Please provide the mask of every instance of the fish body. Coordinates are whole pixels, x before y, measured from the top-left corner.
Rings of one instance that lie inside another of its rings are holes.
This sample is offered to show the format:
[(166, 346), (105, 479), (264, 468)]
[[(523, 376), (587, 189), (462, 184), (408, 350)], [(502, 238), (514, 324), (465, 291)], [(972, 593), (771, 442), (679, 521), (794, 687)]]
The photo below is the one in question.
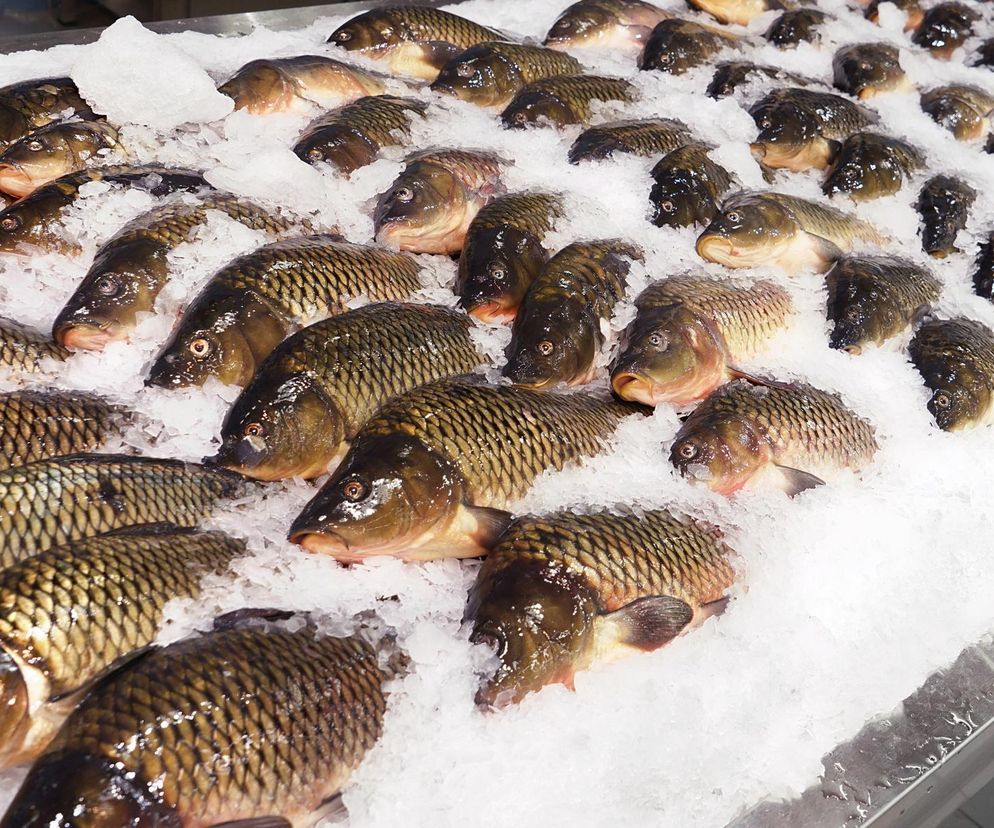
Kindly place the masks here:
[(692, 142), (672, 151), (657, 162), (651, 172), (653, 183), (650, 193), (650, 202), (653, 208), (652, 222), (657, 226), (685, 227), (695, 224), (707, 225), (718, 211), (718, 203), (732, 185), (732, 178), (728, 171), (713, 161), (708, 154), (713, 149), (704, 143)]
[(900, 53), (897, 47), (888, 43), (874, 42), (848, 45), (837, 50), (833, 58), (833, 78), (835, 87), (862, 100), (866, 100), (878, 94), (899, 91), (909, 91), (912, 86), (900, 64)]
[(801, 42), (815, 43), (820, 40), (819, 28), (832, 17), (819, 9), (811, 8), (799, 8), (785, 11), (774, 20), (764, 33), (763, 37), (773, 45), (781, 49), (797, 47)]
[(828, 196), (843, 194), (857, 202), (866, 201), (894, 194), (917, 172), (925, 167), (926, 159), (921, 151), (907, 142), (876, 133), (861, 132), (853, 135), (843, 141), (828, 170), (821, 190)]
[(289, 111), (307, 111), (314, 105), (343, 105), (365, 96), (378, 95), (385, 91), (382, 80), (370, 72), (328, 57), (313, 55), (301, 55), (291, 57), (253, 60), (241, 67), (232, 77), (219, 87), (218, 91), (234, 100), (236, 110), (245, 110), (252, 114), (264, 114)]
[(977, 66), (989, 67), (994, 66), (994, 38), (988, 38), (982, 42), (976, 51), (976, 58), (972, 65)]
[(210, 462), (257, 479), (272, 480), (294, 476), (315, 477), (325, 472), (334, 461), (340, 459), (362, 424), (388, 399), (431, 381), (472, 371), (483, 362), (470, 337), (471, 319), (464, 313), (439, 306), (378, 302), (306, 327), (276, 348), (232, 406), (222, 427), (222, 446)]
[(501, 33), (444, 10), (428, 6), (390, 6), (369, 10), (352, 18), (333, 32), (327, 42), (384, 63), (391, 73), (411, 76), (428, 81), (434, 80), (446, 62), (470, 47), (478, 44), (502, 39)]
[(977, 295), (994, 302), (994, 233), (990, 233), (981, 245), (978, 252), (973, 275), (973, 281), (974, 291)]
[(321, 818), (323, 804), (335, 798), (379, 736), (386, 704), (382, 687), (388, 675), (378, 667), (373, 647), (358, 638), (319, 637), (311, 627), (295, 630), (243, 628), (225, 629), (177, 642), (141, 658), (96, 687), (66, 720), (50, 746), (34, 765), (0, 826), (7, 828), (69, 828), (83, 813), (88, 828), (120, 828), (125, 825), (202, 828), (224, 824), (308, 828)]
[(859, 471), (870, 462), (877, 448), (873, 427), (846, 407), (838, 396), (801, 383), (755, 383), (745, 380), (736, 380), (717, 389), (686, 420), (675, 438), (669, 458), (682, 475), (723, 495), (729, 495), (747, 486), (770, 485), (791, 495), (838, 477), (845, 470)]
[(721, 23), (728, 24), (747, 25), (756, 17), (768, 11), (790, 8), (793, 4), (788, 0), (688, 0), (689, 5), (709, 14)]
[(600, 240), (589, 242), (574, 242), (553, 256), (531, 285), (513, 324), (511, 340), (506, 350), (508, 361), (502, 373), (517, 385), (538, 389), (551, 387), (561, 382), (573, 385), (584, 384), (594, 378), (594, 363), (604, 341), (602, 327), (609, 321), (617, 302), (623, 297), (631, 261), (643, 259), (642, 251), (632, 244), (619, 240)]
[(481, 209), (469, 226), (460, 259), (454, 290), (460, 298), (460, 306), (473, 316), (489, 322), (509, 322), (514, 318), (527, 290), (549, 258), (542, 240), (565, 211), (562, 199), (554, 194), (527, 192), (500, 196)]
[(680, 120), (663, 118), (628, 120), (594, 126), (582, 132), (574, 142), (569, 152), (569, 162), (575, 164), (585, 160), (597, 160), (609, 158), (616, 152), (633, 154), (641, 156), (652, 156), (671, 151), (693, 140), (689, 128)]
[(559, 128), (573, 124), (586, 124), (593, 115), (592, 102), (631, 101), (636, 98), (636, 88), (624, 79), (587, 75), (564, 75), (550, 78), (543, 78), (528, 84), (519, 91), (501, 114), (502, 123), (508, 128), (523, 128), (536, 125), (546, 121)]
[(504, 191), (502, 179), (503, 160), (489, 153), (465, 150), (443, 149), (420, 152), (408, 157), (405, 168), (387, 191), (379, 195), (374, 214), (374, 228), (378, 242), (410, 252), (453, 254), (461, 251), (469, 226), (481, 208)]
[(171, 388), (201, 385), (211, 376), (226, 384), (246, 386), (265, 358), (292, 332), (314, 320), (346, 311), (348, 302), (362, 295), (374, 301), (404, 299), (421, 287), (419, 263), (413, 257), (390, 250), (344, 242), (336, 236), (318, 234), (292, 238), (266, 245), (233, 260), (218, 271), (191, 303), (150, 370), (147, 385)]
[(966, 226), (970, 210), (977, 196), (977, 191), (961, 180), (950, 176), (939, 174), (930, 179), (922, 186), (916, 206), (921, 218), (920, 232), (923, 250), (934, 258), (942, 258), (958, 250), (955, 246), (957, 236)]
[(290, 527), (290, 538), (310, 551), (332, 555), (342, 562), (358, 562), (371, 555), (391, 555), (409, 560), (479, 556), (507, 522), (509, 505), (524, 495), (541, 472), (560, 469), (602, 451), (605, 442), (623, 419), (640, 409), (578, 393), (563, 396), (510, 386), (492, 386), (462, 378), (431, 383), (387, 401), (361, 428), (342, 463)]
[(947, 431), (959, 431), (990, 423), (994, 418), (994, 331), (979, 322), (960, 317), (948, 320), (929, 319), (918, 329), (909, 347), (909, 355), (932, 395), (926, 406), (940, 428)]
[(652, 70), (666, 72), (677, 75), (683, 74), (692, 68), (702, 65), (724, 49), (739, 49), (743, 44), (743, 39), (717, 28), (678, 18), (668, 18), (659, 23), (653, 30), (640, 56), (638, 65), (641, 70)]
[(291, 233), (302, 225), (238, 197), (218, 194), (205, 196), (199, 203), (178, 202), (156, 207), (126, 225), (97, 251), (93, 263), (77, 289), (57, 316), (53, 326), (53, 337), (62, 345), (73, 349), (100, 350), (112, 341), (126, 339), (137, 324), (138, 314), (152, 312), (157, 298), (169, 277), (168, 254), (178, 245), (189, 240), (191, 233), (208, 221), (211, 211), (217, 211), (250, 228), (262, 231), (274, 238)]
[(795, 87), (801, 87), (817, 84), (812, 79), (801, 76), (778, 67), (757, 64), (750, 61), (741, 60), (723, 62), (718, 64), (714, 75), (706, 91), (707, 96), (718, 99), (732, 95), (741, 86), (758, 81), (766, 80)]
[(3, 666), (0, 696), (6, 715), (0, 718), (0, 765), (9, 766), (34, 758), (45, 748), (55, 731), (92, 683), (154, 643), (163, 621), (165, 604), (171, 599), (197, 596), (203, 575), (222, 572), (234, 558), (245, 553), (245, 543), (216, 532), (155, 531), (84, 539), (36, 555), (0, 571), (0, 662)]
[(218, 499), (240, 495), (244, 481), (229, 473), (172, 460), (96, 454), (81, 454), (39, 461), (0, 472), (0, 566), (5, 567), (55, 546), (133, 526), (156, 524), (171, 524), (179, 527), (194, 526), (208, 515)]
[(376, 95), (361, 98), (310, 123), (293, 147), (294, 153), (308, 164), (324, 162), (331, 164), (347, 175), (375, 160), (382, 147), (401, 145), (409, 139), (412, 119), (424, 117), (428, 105), (415, 99), (384, 95)]
[(942, 2), (928, 9), (924, 15), (912, 38), (913, 43), (929, 50), (935, 57), (948, 61), (954, 52), (973, 34), (974, 24), (981, 19), (981, 15), (975, 10), (961, 3), (955, 2)]
[(883, 256), (849, 256), (838, 260), (826, 276), (828, 295), (827, 316), (832, 325), (829, 342), (831, 347), (858, 355), (867, 344), (882, 345), (889, 339), (900, 334), (925, 315), (938, 300), (942, 286), (928, 270), (905, 259)]
[(500, 663), (494, 674), (483, 681), (476, 702), (482, 706), (503, 707), (552, 682), (572, 686), (574, 674), (593, 663), (636, 652), (658, 649), (720, 610), (724, 594), (734, 581), (731, 552), (717, 529), (664, 510), (652, 510), (636, 515), (601, 512), (585, 515), (564, 512), (545, 517), (522, 517), (511, 525), (485, 560), (469, 593), (464, 621), (472, 626), (470, 640), (496, 648)]
[(467, 102), (486, 107), (503, 107), (508, 105), (518, 91), (526, 85), (541, 78), (563, 75), (582, 75), (583, 67), (575, 58), (560, 51), (543, 47), (497, 41), (474, 45), (454, 57), (444, 65), (431, 87), (435, 91), (455, 96)]
[(8, 146), (0, 155), (0, 190), (20, 198), (42, 185), (68, 174), (79, 171), (95, 161), (99, 161), (99, 153), (119, 148), (116, 130), (104, 121), (67, 121), (50, 124), (35, 131), (24, 138)]
[(733, 268), (772, 264), (788, 272), (797, 272), (807, 269), (825, 271), (838, 257), (859, 245), (885, 245), (889, 240), (868, 223), (848, 214), (817, 202), (774, 192), (748, 191), (731, 195), (722, 205), (721, 211), (698, 238), (697, 251), (702, 258)]
[(34, 373), (42, 371), (47, 361), (59, 362), (69, 357), (69, 351), (60, 346), (43, 334), (11, 320), (0, 318), (0, 368), (16, 373)]
[(984, 137), (990, 133), (990, 117), (994, 109), (994, 97), (978, 87), (963, 85), (952, 85), (935, 88), (922, 94), (920, 100), (922, 109), (937, 123), (952, 133), (957, 140), (964, 141), (976, 140)]
[(763, 166), (799, 171), (815, 168), (824, 170), (836, 152), (841, 141), (853, 134), (877, 122), (879, 118), (875, 113), (837, 95), (801, 88), (774, 89), (750, 108), (749, 112), (759, 129), (757, 139), (751, 146), (754, 154)]
[(666, 403), (682, 406), (702, 399), (735, 376), (734, 366), (764, 349), (775, 334), (785, 328), (793, 309), (792, 298), (784, 289), (768, 281), (745, 283), (686, 274), (654, 283), (644, 290), (636, 300), (637, 315), (626, 331), (625, 344), (611, 371), (612, 390), (622, 399), (653, 406)]
[(46, 125), (63, 119), (67, 112), (78, 118), (95, 118), (89, 105), (81, 96), (74, 82), (68, 76), (25, 81), (0, 88), (0, 147), (4, 147), (23, 138), (33, 131)]
[(556, 49), (597, 48), (627, 50), (639, 49), (659, 22), (669, 16), (667, 12), (643, 0), (579, 0), (566, 8), (554, 22), (544, 41), (544, 45)]

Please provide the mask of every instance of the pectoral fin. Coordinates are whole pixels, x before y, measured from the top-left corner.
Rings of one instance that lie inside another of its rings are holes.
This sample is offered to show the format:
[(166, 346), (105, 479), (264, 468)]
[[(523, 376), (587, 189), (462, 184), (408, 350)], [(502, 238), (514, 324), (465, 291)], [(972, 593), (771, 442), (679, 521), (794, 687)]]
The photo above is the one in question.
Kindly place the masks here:
[(444, 41), (432, 41), (421, 44), (424, 61), (440, 71), (445, 64), (461, 51), (460, 48)]
[(685, 601), (669, 596), (650, 596), (637, 600), (610, 614), (605, 618), (615, 629), (618, 642), (631, 647), (646, 651), (657, 649), (672, 640), (689, 625), (693, 618), (695, 612)]
[(792, 497), (806, 490), (825, 484), (825, 481), (815, 475), (805, 471), (781, 465), (775, 464), (782, 476), (783, 480), (783, 490), (788, 496)]
[(243, 819), (214, 824), (209, 828), (293, 828), (292, 823), (283, 817), (275, 816), (267, 816)]
[(514, 518), (509, 512), (494, 508), (480, 506), (466, 505), (466, 509), (476, 522), (476, 528), (473, 534), (473, 538), (479, 546), (489, 550)]

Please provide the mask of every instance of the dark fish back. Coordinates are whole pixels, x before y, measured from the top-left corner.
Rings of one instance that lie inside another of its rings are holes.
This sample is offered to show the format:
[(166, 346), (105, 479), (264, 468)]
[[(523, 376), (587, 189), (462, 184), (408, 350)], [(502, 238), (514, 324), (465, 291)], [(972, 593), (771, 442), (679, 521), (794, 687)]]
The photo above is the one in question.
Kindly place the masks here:
[(62, 361), (68, 357), (69, 351), (55, 343), (48, 336), (8, 319), (0, 319), (0, 366), (6, 367), (18, 372), (33, 373), (41, 370), (43, 361), (48, 360)]
[(609, 158), (615, 151), (645, 156), (650, 156), (671, 151), (692, 140), (690, 130), (683, 122), (673, 119), (659, 118), (621, 121), (592, 127), (579, 135), (569, 151), (569, 162), (575, 164), (582, 160)]

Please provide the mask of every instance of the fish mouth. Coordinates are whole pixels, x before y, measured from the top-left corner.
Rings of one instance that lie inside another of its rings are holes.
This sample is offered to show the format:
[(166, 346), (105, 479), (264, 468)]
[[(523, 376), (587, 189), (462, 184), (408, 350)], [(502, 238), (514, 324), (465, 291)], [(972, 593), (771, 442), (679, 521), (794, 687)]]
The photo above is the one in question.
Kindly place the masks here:
[(726, 237), (715, 234), (705, 234), (701, 235), (696, 244), (696, 251), (701, 258), (721, 264), (728, 264), (735, 261), (737, 254), (735, 247), (731, 240)]
[(356, 552), (350, 552), (349, 544), (339, 535), (332, 533), (318, 532), (307, 529), (291, 530), (289, 541), (300, 546), (310, 553), (324, 555), (332, 557), (344, 564), (363, 563), (364, 557)]
[(16, 197), (20, 198), (32, 192), (36, 186), (31, 176), (23, 170), (11, 164), (0, 164), (0, 190)]
[(55, 340), (64, 347), (75, 350), (83, 350), (98, 351), (102, 350), (111, 342), (125, 338), (115, 323), (71, 322), (58, 326), (53, 333)]
[(662, 402), (668, 402), (661, 385), (643, 375), (633, 372), (625, 371), (614, 375), (611, 379), (612, 388), (617, 396), (626, 401), (637, 402), (653, 407)]
[(436, 81), (430, 84), (431, 91), (440, 93), (451, 96), (458, 97), (459, 96), (454, 87), (450, 84), (444, 82), (440, 82), (436, 80)]
[(467, 303), (463, 305), (468, 314), (481, 321), (488, 323), (497, 323), (505, 325), (511, 324), (516, 316), (517, 308), (507, 306), (497, 300), (493, 300), (471, 304)]

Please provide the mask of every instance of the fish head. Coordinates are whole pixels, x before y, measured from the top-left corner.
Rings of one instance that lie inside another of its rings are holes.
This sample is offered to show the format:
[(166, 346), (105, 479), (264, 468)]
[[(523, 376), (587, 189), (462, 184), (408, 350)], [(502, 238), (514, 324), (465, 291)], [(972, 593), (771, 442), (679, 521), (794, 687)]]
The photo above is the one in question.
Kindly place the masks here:
[(683, 74), (706, 61), (710, 50), (703, 41), (677, 28), (671, 28), (668, 24), (677, 24), (682, 21), (665, 20), (654, 29), (640, 57), (639, 66), (640, 70), (653, 70), (666, 72), (677, 75)]
[(335, 403), (323, 392), (313, 376), (303, 372), (272, 377), (263, 369), (233, 404), (222, 426), (222, 444), (217, 453), (209, 462), (256, 479), (271, 481), (297, 476), (312, 477), (322, 473), (340, 452), (345, 436), (345, 421)]
[(701, 316), (680, 305), (673, 305), (636, 319), (629, 328), (626, 347), (614, 365), (611, 376), (612, 389), (621, 399), (653, 406), (663, 403), (682, 405), (704, 398), (724, 380), (727, 355), (715, 327)]
[(110, 759), (70, 749), (46, 754), (33, 766), (0, 824), (0, 828), (149, 828), (180, 828), (182, 822), (179, 815), (162, 801), (160, 792)]
[(66, 135), (58, 130), (41, 130), (10, 145), (0, 156), (0, 190), (21, 198), (41, 184), (69, 173), (75, 167), (76, 155)]
[(293, 522), (289, 534), (290, 540), (312, 552), (330, 555), (343, 562), (357, 562), (369, 556), (386, 555), (405, 557), (411, 548), (430, 541), (448, 528), (463, 500), (463, 483), (450, 462), (413, 436), (396, 432), (357, 439), (333, 475)]
[(848, 149), (848, 143), (835, 159), (823, 184), (822, 191), (830, 197), (841, 194), (845, 195), (858, 202), (865, 201), (897, 192), (900, 188), (904, 177), (888, 154), (868, 147)]
[(978, 112), (966, 101), (955, 95), (940, 94), (932, 96), (922, 96), (922, 109), (927, 114), (937, 123), (952, 133), (959, 140), (970, 140), (981, 136), (985, 128), (986, 116)]
[(672, 169), (656, 176), (651, 192), (650, 199), (653, 206), (653, 222), (656, 226), (685, 227), (697, 224), (707, 225), (717, 212), (717, 207), (705, 182), (691, 171), (680, 169)]
[(932, 393), (927, 405), (938, 426), (945, 431), (956, 431), (971, 427), (981, 421), (985, 412), (989, 410), (991, 402), (991, 392), (986, 382), (965, 364), (959, 363), (954, 372), (946, 370), (938, 382), (930, 382)]
[(506, 351), (508, 360), (502, 374), (517, 385), (536, 389), (551, 387), (560, 382), (575, 384), (584, 382), (600, 343), (598, 321), (591, 318), (584, 304), (560, 295), (551, 297), (546, 301), (527, 301), (515, 319), (511, 340)]
[(293, 152), (302, 160), (311, 165), (323, 162), (332, 164), (345, 174), (349, 174), (376, 159), (377, 147), (357, 131), (343, 128), (322, 128), (304, 134), (293, 148)]
[(327, 42), (349, 51), (374, 52), (401, 44), (405, 39), (403, 29), (398, 27), (397, 22), (388, 10), (372, 10), (349, 20), (331, 34)]
[(74, 246), (62, 242), (49, 232), (53, 223), (58, 220), (59, 212), (66, 202), (60, 199), (49, 199), (37, 198), (38, 193), (33, 193), (30, 197), (20, 200), (0, 211), (0, 253), (27, 256), (42, 250), (57, 249), (68, 249)]
[(613, 13), (603, 4), (595, 2), (578, 2), (569, 7), (558, 17), (549, 30), (543, 44), (548, 47), (565, 50), (572, 47), (580, 47), (596, 45), (612, 28), (618, 25), (617, 15)]
[(16, 753), (26, 735), (31, 723), (29, 694), (27, 684), (19, 666), (6, 650), (0, 650), (0, 743), (3, 747), (0, 751), (0, 755)]
[(871, 343), (881, 344), (903, 326), (901, 309), (895, 299), (883, 293), (869, 280), (853, 279), (833, 290), (833, 278), (828, 276), (830, 298), (826, 314), (833, 326), (829, 337), (830, 347), (853, 354), (859, 354), (865, 345)]
[(160, 287), (166, 279), (167, 264), (165, 246), (152, 238), (138, 238), (111, 245), (98, 254), (82, 282), (58, 315), (53, 325), (53, 337), (64, 347), (87, 350), (101, 350), (112, 341), (126, 339), (137, 323), (137, 315), (142, 312), (151, 312)]
[(237, 71), (234, 76), (218, 87), (218, 91), (234, 100), (234, 110), (246, 109), (250, 114), (264, 114), (285, 111), (291, 108), (297, 96), (297, 86), (281, 69), (265, 59), (250, 62)]
[(436, 164), (416, 163), (407, 167), (388, 190), (379, 197), (374, 214), (374, 226), (377, 242), (405, 249), (409, 247), (417, 248), (426, 239), (442, 239), (457, 228), (463, 218), (465, 203), (465, 192), (462, 184), (451, 172)]
[(796, 157), (805, 153), (820, 136), (819, 125), (815, 116), (803, 108), (795, 105), (788, 99), (768, 96), (753, 107), (750, 112), (758, 129), (758, 135), (750, 147), (757, 160), (770, 167), (788, 167)]
[(494, 228), (487, 228), (474, 232), (460, 258), (455, 290), (460, 297), (459, 305), (472, 315), (486, 322), (508, 322), (513, 319), (529, 287), (549, 257), (535, 235), (507, 225)]
[(560, 127), (579, 122), (577, 116), (567, 104), (557, 96), (541, 90), (531, 90), (517, 94), (500, 116), (505, 128), (520, 129), (545, 123)]
[(796, 221), (788, 209), (774, 200), (747, 195), (743, 197), (726, 200), (720, 211), (702, 233), (696, 242), (696, 250), (703, 259), (732, 267), (756, 266), (773, 261), (790, 245), (798, 230)]
[(592, 645), (594, 620), (597, 613), (596, 603), (589, 589), (574, 576), (561, 568), (532, 563), (515, 562), (482, 576), (470, 594), (465, 618), (473, 624), (470, 641), (493, 648), (499, 661), (496, 671), (482, 681), (475, 700), (479, 706), (499, 708), (519, 702), (526, 695), (554, 682), (571, 685), (575, 671), (582, 668), (586, 652)]
[(25, 115), (17, 107), (5, 102), (0, 102), (0, 148), (15, 142), (30, 132), (33, 126)]
[(863, 99), (871, 97), (877, 92), (892, 89), (901, 79), (903, 75), (895, 49), (893, 55), (885, 46), (874, 44), (860, 44), (838, 50), (833, 60), (834, 83), (837, 88)]
[(694, 482), (706, 485), (714, 491), (727, 495), (741, 489), (768, 460), (766, 448), (755, 425), (743, 417), (696, 418), (692, 416), (677, 435), (670, 452), (670, 461), (682, 476)]
[(510, 60), (495, 52), (485, 45), (472, 47), (454, 57), (443, 66), (430, 88), (434, 91), (455, 96), (464, 101), (480, 106), (497, 106), (507, 104), (522, 83), (519, 71)]

